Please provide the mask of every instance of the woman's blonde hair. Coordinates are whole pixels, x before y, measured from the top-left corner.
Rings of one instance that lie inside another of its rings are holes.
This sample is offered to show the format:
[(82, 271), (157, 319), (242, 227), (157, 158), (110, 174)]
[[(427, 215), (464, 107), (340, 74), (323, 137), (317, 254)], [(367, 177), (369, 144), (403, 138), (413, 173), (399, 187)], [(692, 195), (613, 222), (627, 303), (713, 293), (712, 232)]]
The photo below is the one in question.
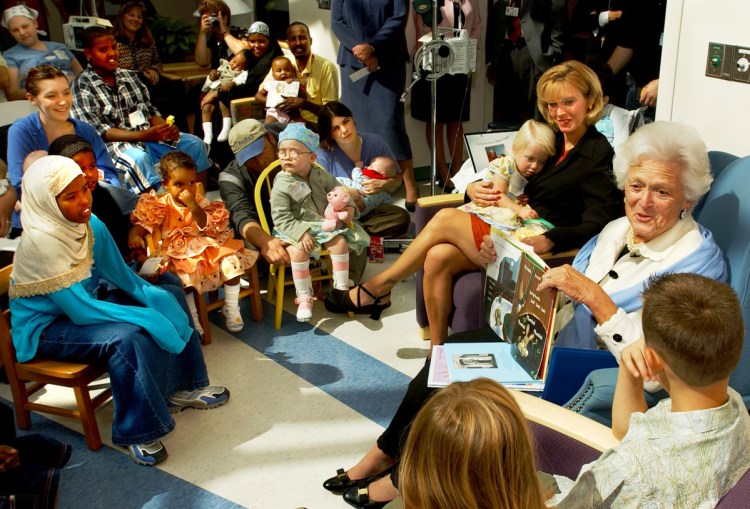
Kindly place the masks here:
[(586, 101), (588, 109), (584, 121), (587, 126), (595, 124), (601, 116), (603, 107), (603, 95), (600, 82), (594, 71), (587, 66), (577, 61), (571, 60), (555, 66), (549, 69), (542, 75), (537, 84), (537, 107), (547, 122), (557, 130), (557, 125), (548, 110), (548, 105), (561, 99), (563, 94), (562, 89), (567, 85), (571, 85), (581, 92)]
[(409, 433), (399, 468), (399, 489), (407, 509), (540, 509), (544, 507), (542, 494), (536, 471), (529, 432), (523, 415), (514, 398), (506, 389), (492, 380), (481, 378), (467, 383), (454, 383), (434, 395), (417, 415)]
[(554, 131), (546, 124), (533, 120), (528, 120), (522, 125), (514, 139), (512, 145), (512, 152), (515, 159), (524, 149), (530, 146), (536, 146), (542, 148), (550, 157), (554, 155), (556, 151), (556, 141)]

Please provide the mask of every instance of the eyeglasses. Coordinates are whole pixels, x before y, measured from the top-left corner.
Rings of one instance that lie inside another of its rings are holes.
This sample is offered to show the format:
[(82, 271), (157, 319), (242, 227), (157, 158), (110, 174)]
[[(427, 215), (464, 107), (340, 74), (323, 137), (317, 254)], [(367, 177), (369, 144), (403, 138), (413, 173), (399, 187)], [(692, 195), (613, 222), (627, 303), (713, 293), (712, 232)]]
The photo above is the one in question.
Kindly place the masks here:
[(295, 160), (302, 154), (312, 154), (312, 151), (299, 151), (295, 149), (280, 149), (277, 153), (278, 159), (287, 159)]

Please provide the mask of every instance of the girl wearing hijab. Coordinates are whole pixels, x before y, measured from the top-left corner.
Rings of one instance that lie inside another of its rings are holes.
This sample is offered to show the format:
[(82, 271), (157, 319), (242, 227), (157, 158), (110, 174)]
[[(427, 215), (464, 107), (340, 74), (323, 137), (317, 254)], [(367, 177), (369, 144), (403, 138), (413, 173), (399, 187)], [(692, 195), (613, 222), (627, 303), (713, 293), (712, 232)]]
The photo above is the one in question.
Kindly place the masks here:
[(160, 440), (176, 425), (170, 414), (189, 408), (207, 409), (223, 405), (230, 398), (226, 387), (210, 386), (198, 336), (191, 325), (182, 289), (168, 286), (156, 287), (144, 281), (126, 266), (104, 224), (91, 213), (91, 191), (83, 172), (73, 160), (60, 156), (45, 156), (32, 163), (22, 180), (24, 232), (15, 256), (9, 292), (13, 340), (18, 360), (23, 363), (37, 356), (57, 360), (87, 362), (102, 360), (108, 363), (114, 406), (112, 442), (127, 448), (132, 459), (139, 464), (154, 465), (167, 458), (167, 452)]

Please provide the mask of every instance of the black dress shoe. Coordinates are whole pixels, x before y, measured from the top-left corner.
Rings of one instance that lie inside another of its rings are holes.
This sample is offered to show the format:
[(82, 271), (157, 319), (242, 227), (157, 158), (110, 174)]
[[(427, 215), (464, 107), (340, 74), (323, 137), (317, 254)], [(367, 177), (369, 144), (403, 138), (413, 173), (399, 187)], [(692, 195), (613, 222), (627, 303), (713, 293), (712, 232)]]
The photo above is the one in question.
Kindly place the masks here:
[(323, 487), (327, 490), (339, 494), (344, 493), (352, 487), (356, 485), (356, 481), (351, 480), (343, 468), (339, 468), (337, 471), (337, 475), (328, 479), (323, 483)]
[(344, 493), (343, 498), (349, 505), (359, 509), (380, 509), (386, 506), (390, 501), (381, 502), (370, 500), (368, 492), (368, 483), (361, 481)]
[(385, 471), (372, 475), (360, 480), (351, 480), (344, 469), (341, 468), (337, 470), (337, 475), (326, 480), (322, 485), (325, 489), (334, 493), (341, 494), (358, 485), (358, 483), (363, 483), (367, 485), (391, 472), (391, 468), (385, 470)]

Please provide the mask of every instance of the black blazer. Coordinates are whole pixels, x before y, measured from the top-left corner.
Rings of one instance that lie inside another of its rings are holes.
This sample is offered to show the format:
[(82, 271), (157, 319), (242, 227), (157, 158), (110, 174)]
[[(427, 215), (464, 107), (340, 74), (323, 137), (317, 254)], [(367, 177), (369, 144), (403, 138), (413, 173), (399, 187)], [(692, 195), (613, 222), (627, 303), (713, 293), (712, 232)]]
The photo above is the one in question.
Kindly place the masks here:
[(557, 155), (551, 158), (540, 173), (530, 179), (525, 188), (525, 193), (529, 199), (529, 204), (543, 218), (551, 222), (556, 227), (545, 234), (554, 244), (553, 252), (558, 252), (578, 248), (599, 232), (607, 223), (624, 214), (624, 195), (616, 186), (612, 173), (612, 160), (614, 152), (606, 138), (597, 131), (594, 126), (589, 126), (584, 135), (561, 163), (556, 164), (564, 149), (564, 141), (561, 133), (557, 133)]

